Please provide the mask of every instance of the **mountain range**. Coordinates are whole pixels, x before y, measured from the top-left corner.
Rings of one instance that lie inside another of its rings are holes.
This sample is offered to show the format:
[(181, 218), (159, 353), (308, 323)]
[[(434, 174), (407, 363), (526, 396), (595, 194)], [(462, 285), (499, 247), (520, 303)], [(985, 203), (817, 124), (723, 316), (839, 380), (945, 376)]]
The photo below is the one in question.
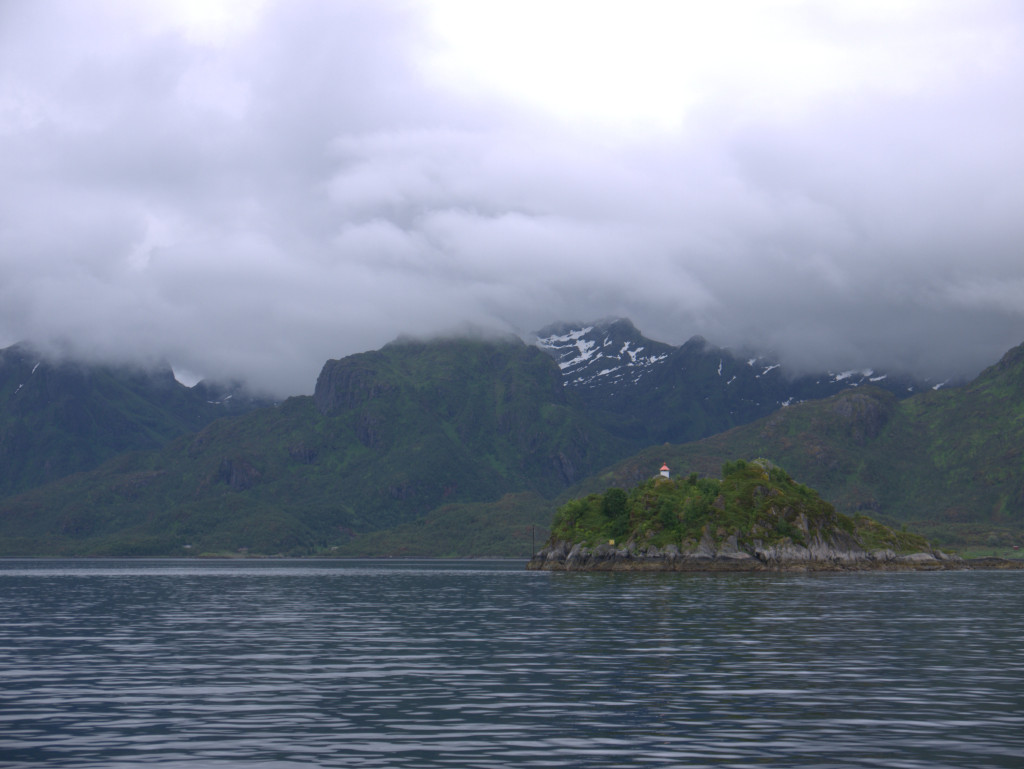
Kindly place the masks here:
[(588, 490), (636, 484), (666, 461), (682, 471), (714, 475), (727, 459), (765, 456), (786, 466), (797, 479), (816, 487), (841, 511), (865, 511), (890, 522), (910, 522), (947, 542), (1016, 541), (1024, 527), (1024, 471), (1019, 454), (1024, 356), (1018, 348), (967, 386), (942, 388), (873, 370), (795, 375), (765, 356), (731, 353), (696, 337), (677, 347), (646, 339), (626, 320), (543, 328), (529, 344), (518, 338), (400, 339), (378, 350), (326, 362), (312, 394), (265, 406), (252, 399), (231, 415), (208, 387), (184, 388), (166, 371), (156, 374), (38, 360), (20, 346), (0, 352), (0, 454), (5, 458), (0, 515), (0, 554), (312, 554), (527, 555), (533, 542), (543, 541), (558, 503)]
[(601, 424), (641, 445), (695, 440), (749, 422), (796, 403), (824, 398), (854, 386), (873, 385), (902, 398), (934, 386), (925, 381), (870, 369), (808, 373), (792, 372), (774, 358), (758, 353), (740, 354), (714, 346), (698, 335), (677, 347), (644, 338), (628, 319), (613, 319), (590, 324), (557, 324), (538, 331), (536, 344), (557, 360), (566, 388), (576, 393), (584, 407)]
[(147, 369), (128, 366), (91, 365), (69, 360), (51, 361), (22, 343), (0, 351), (0, 496), (9, 495), (78, 472), (88, 470), (123, 452), (159, 448), (175, 437), (192, 433), (216, 419), (269, 405), (271, 401), (253, 396), (239, 384), (221, 385), (202, 381), (190, 389), (176, 380), (170, 365)]

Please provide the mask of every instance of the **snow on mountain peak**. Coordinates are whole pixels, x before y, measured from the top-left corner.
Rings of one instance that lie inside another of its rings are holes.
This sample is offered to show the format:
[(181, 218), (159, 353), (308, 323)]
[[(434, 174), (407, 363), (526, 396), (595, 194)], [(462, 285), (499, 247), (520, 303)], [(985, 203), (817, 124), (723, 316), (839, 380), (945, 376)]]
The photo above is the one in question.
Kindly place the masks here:
[[(696, 335), (679, 347), (645, 338), (628, 319), (612, 319), (586, 324), (555, 324), (536, 333), (535, 344), (554, 359), (562, 372), (564, 386), (598, 397), (620, 400), (625, 394), (645, 392), (650, 388), (671, 387), (703, 399), (723, 398), (745, 409), (771, 404), (779, 407), (834, 394), (845, 388), (874, 384), (902, 396), (921, 384), (866, 368), (793, 375), (786, 373), (786, 366), (772, 357), (750, 349), (739, 355), (714, 346)], [(713, 386), (706, 377), (713, 377)]]
[(563, 326), (539, 331), (536, 344), (554, 358), (562, 371), (566, 387), (595, 386), (599, 383), (612, 382), (627, 379), (635, 383), (659, 363), (667, 359), (670, 346), (664, 344), (665, 350), (650, 350), (651, 345), (628, 321), (618, 320), (574, 328)]

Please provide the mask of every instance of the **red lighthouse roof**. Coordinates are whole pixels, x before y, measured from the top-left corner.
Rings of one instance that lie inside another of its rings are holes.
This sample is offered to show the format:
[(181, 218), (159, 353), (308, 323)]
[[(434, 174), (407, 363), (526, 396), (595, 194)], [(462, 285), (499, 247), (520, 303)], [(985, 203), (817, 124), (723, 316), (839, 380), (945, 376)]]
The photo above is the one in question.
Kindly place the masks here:
[(661, 471), (668, 471), (669, 469), (667, 465), (668, 464), (663, 464), (661, 468)]

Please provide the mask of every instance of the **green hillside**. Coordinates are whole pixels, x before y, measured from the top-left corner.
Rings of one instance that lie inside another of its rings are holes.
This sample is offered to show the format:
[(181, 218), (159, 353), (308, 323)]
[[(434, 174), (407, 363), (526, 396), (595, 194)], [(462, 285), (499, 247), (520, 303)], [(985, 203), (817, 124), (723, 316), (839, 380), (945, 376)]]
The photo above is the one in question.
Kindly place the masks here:
[(809, 402), (782, 409), (758, 421), (691, 444), (654, 446), (588, 480), (577, 489), (583, 493), (613, 486), (630, 485), (650, 476), (652, 468), (665, 461), (677, 472), (713, 475), (723, 463), (736, 456), (766, 456), (817, 489), (844, 514), (867, 513), (889, 523), (910, 525), (937, 544), (1022, 544), (1024, 520), (1024, 345), (1011, 351), (967, 386), (923, 393), (901, 401), (878, 389), (863, 387), (821, 401)]
[(786, 471), (765, 460), (739, 461), (724, 463), (720, 479), (700, 476), (695, 472), (681, 479), (656, 476), (626, 491), (617, 487), (570, 501), (558, 510), (552, 527), (551, 542), (581, 543), (591, 548), (602, 543), (633, 543), (640, 550), (671, 545), (683, 551), (695, 551), (703, 539), (716, 546), (732, 536), (740, 549), (786, 544), (810, 547), (813, 539), (831, 544), (839, 540), (866, 550), (889, 549), (897, 553), (917, 552), (931, 549), (921, 536), (891, 530), (862, 515), (850, 517), (842, 514), (810, 488), (793, 480)]
[[(556, 363), (537, 349), (512, 339), (393, 343), (380, 350), (326, 363), (312, 397), (291, 398), (278, 407), (220, 420), (158, 452), (126, 454), (93, 471), (0, 501), (0, 545), (5, 553), (133, 553), (171, 554), (209, 552), (310, 553), (353, 552), (353, 543), (369, 533), (428, 520), (428, 513), (463, 510), (462, 523), (474, 516), (472, 505), (501, 502), (508, 494), (529, 493), (530, 499), (550, 497), (625, 453), (622, 443), (590, 424), (565, 393)], [(448, 543), (433, 552), (469, 552), (481, 535), (453, 521)], [(494, 544), (497, 553), (526, 554), (525, 539)], [(525, 536), (527, 521), (515, 517), (508, 536)], [(528, 522), (547, 527), (549, 511)], [(488, 521), (479, 521), (475, 529), (488, 529)]]
[(122, 452), (160, 447), (176, 437), (193, 432), (228, 412), (218, 404), (208, 402), (203, 391), (193, 391), (176, 381), (170, 369), (146, 371), (123, 367), (47, 361), (22, 346), (16, 345), (0, 351), (0, 497), (22, 491), (73, 473), (91, 469)]
[[(1017, 348), (967, 386), (922, 393), (903, 400), (869, 386), (783, 408), (758, 421), (693, 443), (655, 445), (636, 454), (635, 434), (617, 433), (609, 420), (596, 418), (573, 389), (564, 387), (559, 367), (546, 353), (513, 338), (406, 341), (324, 364), (313, 396), (292, 398), (279, 405), (215, 421), (190, 434), (187, 409), (172, 426), (180, 437), (156, 450), (122, 452), (98, 468), (0, 499), (0, 554), (158, 554), (239, 553), (286, 554), (525, 555), (531, 538), (544, 539), (556, 507), (575, 496), (642, 484), (666, 461), (677, 476), (712, 476), (734, 456), (766, 457), (815, 489), (843, 515), (865, 514), (897, 527), (906, 524), (940, 546), (1024, 544), (1024, 348)], [(7, 478), (28, 476), (31, 458), (49, 446), (52, 472), (68, 471), (56, 458), (137, 441), (167, 441), (166, 406), (151, 415), (149, 402), (127, 387), (121, 373), (109, 392), (102, 373), (90, 373), (88, 388), (43, 388), (51, 375), (32, 363), (2, 383), (4, 397), (34, 406), (21, 413), (8, 407), (0, 433)], [(40, 393), (71, 393), (48, 401)], [(670, 413), (676, 400), (666, 397), (664, 410)]]

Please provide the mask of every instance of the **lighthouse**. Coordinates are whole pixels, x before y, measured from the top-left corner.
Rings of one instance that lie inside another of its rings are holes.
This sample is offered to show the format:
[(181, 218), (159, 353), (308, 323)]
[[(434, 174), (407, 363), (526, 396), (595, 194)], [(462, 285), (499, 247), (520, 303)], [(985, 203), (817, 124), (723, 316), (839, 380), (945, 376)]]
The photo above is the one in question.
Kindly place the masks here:
[(667, 464), (663, 464), (660, 470), (660, 475), (665, 478), (670, 478), (670, 470)]

